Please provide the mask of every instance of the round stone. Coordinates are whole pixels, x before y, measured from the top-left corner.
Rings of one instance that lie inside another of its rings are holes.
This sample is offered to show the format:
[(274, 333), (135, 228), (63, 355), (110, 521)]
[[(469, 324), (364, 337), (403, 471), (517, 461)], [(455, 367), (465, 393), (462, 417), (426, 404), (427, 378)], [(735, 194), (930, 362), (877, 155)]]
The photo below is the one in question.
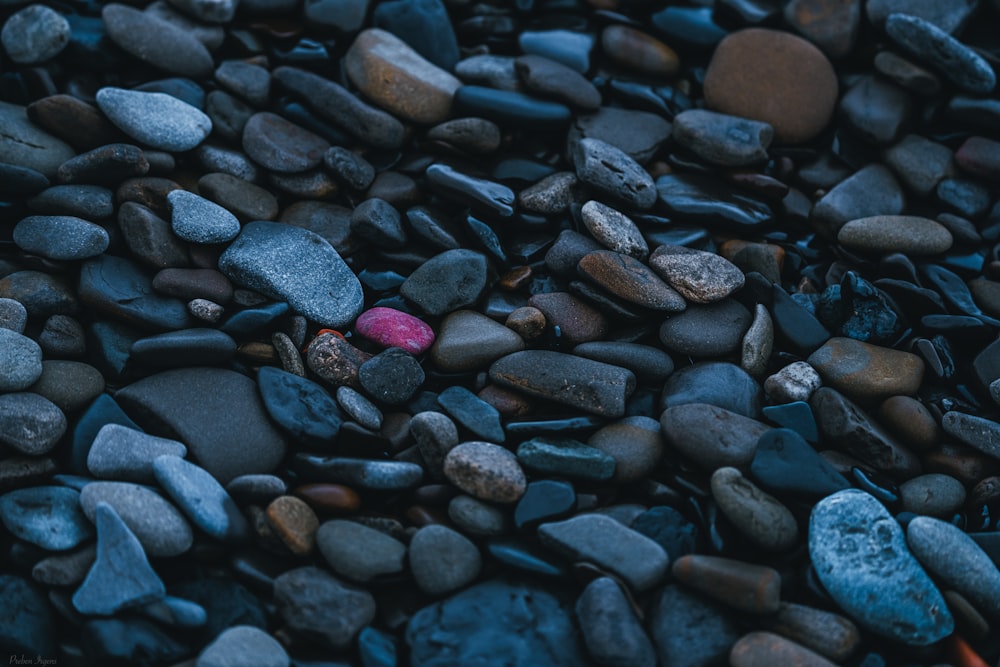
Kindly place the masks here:
[(8, 445), (19, 452), (32, 456), (42, 455), (52, 450), (66, 431), (67, 423), (65, 415), (55, 404), (39, 395), (31, 392), (0, 394), (0, 442)]
[(452, 449), (444, 459), (444, 473), (448, 480), (467, 493), (479, 499), (505, 504), (515, 503), (524, 494), (527, 484), (525, 475), (513, 453), (498, 445), (484, 442), (474, 441), (460, 444)]
[(193, 667), (239, 667), (252, 664), (256, 667), (289, 667), (290, 658), (281, 644), (271, 636), (257, 627), (245, 625), (239, 625), (227, 629), (202, 651)]
[(403, 543), (381, 531), (354, 521), (340, 520), (330, 520), (320, 526), (316, 535), (316, 541), (320, 552), (335, 572), (354, 581), (367, 582), (388, 575), (398, 574), (403, 571), (407, 548)]
[(451, 528), (439, 525), (430, 525), (422, 528), (416, 532), (409, 545), (409, 559), (410, 569), (418, 587), (425, 593), (431, 595), (442, 595), (452, 592), (469, 584), (479, 575), (482, 565), (482, 560), (478, 549), (470, 540)]
[(107, 249), (109, 244), (109, 233), (101, 226), (74, 216), (60, 215), (56, 216), (30, 216), (22, 219), (14, 228), (13, 237), (15, 242), (21, 249), (50, 259), (71, 261), (85, 259), (99, 255)]
[(939, 473), (930, 473), (915, 477), (901, 484), (899, 488), (901, 506), (903, 510), (917, 514), (946, 519), (950, 519), (952, 514), (964, 504), (966, 499), (966, 491), (964, 485), (958, 480), (948, 475)]
[(330, 146), (325, 139), (275, 114), (268, 112), (260, 112), (253, 115), (247, 122), (243, 131), (242, 145), (247, 154), (256, 162), (270, 170), (282, 173), (297, 173), (304, 172), (319, 165)]
[(593, 434), (587, 441), (588, 445), (612, 457), (615, 462), (615, 470), (612, 482), (626, 484), (636, 482), (652, 473), (662, 458), (664, 451), (664, 444), (658, 422), (650, 417), (640, 416), (630, 416), (604, 427)]
[(33, 4), (11, 15), (6, 21), (0, 34), (0, 41), (11, 60), (22, 65), (29, 65), (44, 62), (58, 55), (69, 43), (71, 32), (70, 24), (61, 14), (46, 6), (38, 4)]
[(705, 73), (704, 90), (706, 104), (712, 110), (768, 123), (774, 128), (775, 141), (779, 143), (798, 143), (808, 141), (825, 128), (832, 116), (838, 93), (837, 78), (831, 63), (819, 49), (806, 40), (786, 32), (760, 28), (750, 28), (730, 34), (719, 43)]
[(663, 245), (655, 249), (649, 260), (650, 267), (686, 299), (696, 303), (709, 303), (721, 300), (738, 290), (744, 285), (745, 279), (743, 272), (734, 264), (720, 255), (681, 246)]
[(240, 233), (240, 223), (233, 214), (221, 206), (186, 190), (174, 190), (168, 194), (167, 199), (171, 212), (171, 225), (174, 232), (181, 239), (194, 243), (211, 244), (229, 242)]
[(648, 256), (649, 250), (647, 244), (640, 231), (633, 221), (622, 213), (600, 202), (592, 200), (585, 203), (581, 209), (580, 214), (583, 223), (594, 238), (608, 249), (642, 260)]

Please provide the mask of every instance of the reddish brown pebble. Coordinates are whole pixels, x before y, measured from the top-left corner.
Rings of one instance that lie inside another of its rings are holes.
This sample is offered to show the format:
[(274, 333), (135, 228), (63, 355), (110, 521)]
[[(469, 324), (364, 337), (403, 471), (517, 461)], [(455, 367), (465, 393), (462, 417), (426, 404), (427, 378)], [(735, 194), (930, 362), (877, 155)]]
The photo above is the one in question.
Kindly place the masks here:
[(719, 43), (706, 71), (703, 87), (707, 108), (729, 114), (766, 122), (774, 128), (776, 143), (798, 143), (810, 140), (825, 128), (832, 116), (838, 93), (837, 77), (830, 62), (819, 49), (804, 39), (785, 32), (759, 28), (751, 28), (730, 34)]
[(963, 170), (977, 177), (994, 182), (1000, 180), (1000, 142), (983, 137), (973, 136), (967, 139), (955, 153), (954, 158), (957, 165)]
[(337, 514), (346, 514), (356, 512), (361, 506), (361, 500), (358, 494), (351, 488), (343, 485), (328, 483), (314, 483), (301, 485), (293, 489), (292, 493), (306, 502), (314, 509), (321, 512)]
[(360, 389), (358, 374), (361, 365), (370, 359), (371, 355), (356, 348), (345, 340), (342, 335), (332, 332), (318, 334), (309, 345), (306, 352), (306, 364), (314, 373), (334, 386), (346, 385), (356, 389)]
[(678, 581), (697, 590), (714, 599), (738, 610), (753, 614), (772, 614), (780, 609), (781, 576), (776, 570), (732, 559), (701, 555), (685, 555), (673, 563), (672, 573)]
[(878, 421), (915, 451), (927, 451), (939, 442), (942, 435), (941, 430), (930, 411), (918, 400), (909, 396), (894, 396), (885, 400), (878, 409)]
[(280, 496), (270, 503), (265, 512), (267, 521), (274, 533), (289, 549), (293, 553), (300, 556), (307, 556), (314, 550), (316, 533), (319, 527), (319, 521), (314, 511), (301, 499), (291, 496)]
[(836, 337), (829, 340), (812, 354), (807, 360), (820, 374), (825, 384), (841, 392), (851, 399), (862, 403), (878, 401), (893, 395), (912, 395), (917, 393), (924, 373), (924, 361), (917, 355), (867, 343), (850, 338)]
[(494, 384), (487, 386), (478, 393), (479, 398), (493, 407), (500, 413), (501, 417), (509, 419), (526, 415), (530, 413), (532, 408), (530, 401), (521, 393)]
[(582, 300), (566, 292), (553, 292), (533, 295), (529, 300), (529, 305), (541, 311), (551, 327), (558, 326), (564, 340), (573, 345), (593, 340), (603, 339), (609, 328), (609, 323), (602, 313)]
[(30, 120), (55, 136), (69, 143), (80, 152), (87, 151), (105, 145), (124, 141), (124, 134), (108, 121), (98, 108), (70, 95), (60, 94), (43, 98), (27, 106), (27, 114)]
[(680, 63), (678, 56), (671, 48), (659, 40), (634, 28), (622, 25), (610, 25), (603, 30), (601, 37), (602, 47), (609, 57), (624, 66), (643, 73), (655, 76), (670, 77), (677, 73)]
[(531, 266), (518, 266), (507, 271), (498, 281), (498, 286), (509, 291), (515, 291), (523, 288), (529, 285), (533, 276), (533, 272)]
[(774, 667), (778, 664), (782, 667), (836, 667), (834, 663), (798, 644), (773, 633), (765, 632), (753, 632), (746, 635), (736, 642), (730, 652), (729, 661), (730, 667)]
[(544, 314), (536, 308), (529, 306), (514, 309), (508, 316), (504, 324), (527, 341), (536, 338), (544, 333), (547, 322)]

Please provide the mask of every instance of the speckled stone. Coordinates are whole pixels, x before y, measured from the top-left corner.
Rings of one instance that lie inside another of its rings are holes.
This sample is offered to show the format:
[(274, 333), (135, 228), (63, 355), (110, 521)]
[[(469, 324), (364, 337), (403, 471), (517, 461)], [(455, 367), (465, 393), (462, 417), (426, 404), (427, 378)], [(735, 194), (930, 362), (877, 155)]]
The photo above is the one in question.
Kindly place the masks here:
[(632, 220), (622, 213), (600, 202), (592, 200), (584, 204), (580, 212), (581, 218), (586, 228), (596, 240), (610, 250), (624, 254), (640, 260), (645, 260), (649, 252), (648, 246), (639, 229)]
[(212, 120), (199, 109), (173, 96), (158, 92), (145, 92), (112, 87), (106, 87), (99, 90), (96, 96), (97, 104), (114, 125), (136, 141), (160, 150), (175, 152), (183, 152), (196, 148), (212, 130)]
[(168, 194), (167, 199), (171, 212), (171, 226), (175, 234), (182, 239), (193, 243), (210, 244), (229, 242), (240, 233), (240, 222), (232, 213), (221, 206), (200, 196), (185, 190), (174, 190)]
[(85, 515), (94, 522), (98, 504), (107, 503), (136, 536), (148, 555), (154, 557), (169, 557), (179, 555), (189, 550), (193, 542), (193, 533), (190, 526), (181, 514), (172, 504), (150, 488), (131, 483), (95, 481), (85, 485), (80, 495), (80, 504)]
[(467, 493), (479, 499), (505, 504), (515, 503), (525, 493), (527, 482), (526, 477), (514, 454), (501, 446), (490, 443), (474, 441), (460, 444), (450, 450), (444, 460), (444, 473), (448, 480)]
[(901, 253), (912, 256), (934, 255), (945, 252), (951, 248), (953, 240), (950, 232), (941, 224), (930, 219), (914, 216), (875, 216), (848, 221), (837, 233), (837, 242), (853, 250), (878, 254)]
[(808, 357), (807, 362), (818, 371), (824, 382), (853, 399), (863, 402), (870, 402), (896, 395), (911, 395), (916, 394), (924, 374), (924, 362), (917, 355), (859, 341), (849, 338), (833, 337)]
[(717, 254), (679, 246), (663, 245), (657, 247), (649, 259), (649, 264), (664, 280), (687, 300), (697, 303), (710, 303), (723, 299), (741, 288), (745, 281), (744, 273), (730, 261)]

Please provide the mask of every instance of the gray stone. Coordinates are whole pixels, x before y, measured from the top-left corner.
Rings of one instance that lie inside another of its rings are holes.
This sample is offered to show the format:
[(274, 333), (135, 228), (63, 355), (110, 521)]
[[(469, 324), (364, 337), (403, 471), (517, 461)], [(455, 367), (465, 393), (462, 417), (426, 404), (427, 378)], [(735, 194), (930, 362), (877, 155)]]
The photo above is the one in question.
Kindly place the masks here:
[(207, 244), (224, 243), (236, 238), (240, 231), (240, 224), (236, 216), (221, 206), (193, 193), (178, 189), (169, 193), (166, 198), (171, 211), (171, 226), (175, 234), (182, 239), (194, 243)]
[(71, 32), (70, 24), (61, 14), (46, 6), (38, 4), (33, 4), (11, 15), (4, 24), (0, 36), (4, 49), (12, 61), (21, 65), (30, 65), (44, 62), (58, 55), (69, 43)]
[(849, 249), (861, 252), (881, 255), (891, 253), (901, 253), (913, 257), (935, 255), (945, 252), (951, 248), (953, 243), (952, 235), (945, 226), (933, 220), (917, 216), (903, 216), (874, 216), (851, 220), (842, 226), (837, 235), (837, 242)]
[(110, 505), (139, 541), (148, 555), (154, 557), (168, 557), (180, 555), (188, 550), (193, 542), (193, 534), (190, 526), (178, 510), (170, 503), (150, 488), (126, 482), (105, 482), (99, 481), (86, 484), (80, 494), (80, 503), (85, 515), (94, 522), (98, 504), (103, 503)]
[(637, 592), (646, 590), (661, 582), (666, 575), (669, 558), (661, 546), (651, 539), (609, 517), (595, 514), (583, 514), (561, 522), (543, 523), (537, 530), (543, 545), (554, 550), (571, 559), (589, 561), (618, 575)]
[(622, 213), (600, 202), (591, 200), (585, 203), (581, 209), (580, 215), (585, 227), (597, 241), (610, 250), (630, 256), (640, 260), (645, 260), (649, 252), (648, 246), (640, 231), (633, 221)]
[(351, 485), (361, 489), (377, 491), (397, 491), (411, 488), (417, 485), (423, 477), (424, 472), (420, 465), (404, 461), (389, 461), (334, 457), (324, 457), (316, 461), (317, 466), (322, 470), (326, 480), (336, 483)]
[(337, 403), (345, 413), (367, 429), (377, 431), (381, 429), (383, 418), (383, 413), (377, 406), (360, 393), (348, 386), (339, 386), (336, 392)]
[(221, 541), (230, 543), (244, 541), (250, 534), (249, 526), (236, 503), (214, 477), (203, 469), (175, 455), (158, 456), (152, 463), (153, 474), (159, 484), (194, 524), (208, 535)]
[(207, 613), (204, 607), (194, 602), (169, 595), (160, 599), (142, 606), (138, 611), (145, 616), (160, 623), (180, 628), (201, 628), (205, 626), (207, 621)]
[(536, 437), (521, 443), (517, 450), (518, 461), (526, 468), (547, 476), (564, 477), (586, 481), (606, 481), (614, 477), (616, 464), (614, 458), (601, 450), (566, 437)]
[(410, 274), (400, 288), (400, 294), (430, 315), (439, 316), (476, 303), (486, 288), (488, 265), (484, 255), (467, 249), (456, 249), (443, 252), (425, 262)]
[(348, 648), (359, 631), (374, 619), (376, 608), (375, 600), (367, 591), (343, 583), (325, 571), (315, 567), (302, 567), (284, 573), (274, 580), (273, 596), (281, 616), (288, 628), (293, 634), (339, 651)]
[(55, 176), (60, 165), (77, 155), (70, 145), (44, 131), (29, 120), (25, 107), (0, 101), (0, 125), (5, 129), (0, 136), (0, 153), (6, 163), (35, 170), (50, 178)]
[(292, 308), (309, 319), (325, 327), (341, 328), (353, 321), (362, 310), (364, 296), (360, 282), (333, 247), (319, 235), (301, 228), (275, 222), (257, 221), (245, 225), (240, 234), (219, 259), (219, 269), (237, 284), (260, 292), (273, 299), (287, 301)]
[(753, 419), (760, 417), (763, 398), (761, 387), (751, 376), (738, 366), (727, 362), (713, 361), (704, 361), (681, 368), (669, 376), (664, 384), (659, 405), (661, 411), (672, 406), (695, 403), (707, 403)]
[(665, 447), (658, 421), (649, 417), (638, 415), (633, 415), (607, 425), (595, 432), (587, 441), (587, 445), (603, 452), (614, 459), (614, 473), (612, 480), (619, 484), (629, 484), (637, 482), (653, 473), (663, 457)]
[(711, 475), (711, 490), (719, 508), (737, 530), (762, 549), (772, 552), (786, 551), (796, 544), (798, 537), (797, 521), (791, 511), (777, 499), (762, 490), (733, 467), (721, 467)]
[(774, 131), (770, 124), (762, 122), (701, 109), (690, 109), (677, 114), (673, 119), (672, 137), (674, 141), (707, 162), (726, 167), (739, 167), (766, 161), (768, 157), (767, 150), (774, 136)]
[(661, 416), (660, 422), (666, 441), (680, 453), (693, 461), (705, 470), (712, 471), (723, 466), (745, 468), (754, 459), (758, 438), (771, 428), (758, 421), (716, 406), (702, 403), (691, 403), (666, 408)]
[(168, 0), (170, 4), (186, 14), (206, 23), (229, 23), (233, 18), (238, 4), (236, 0)]
[(516, 92), (522, 90), (523, 85), (516, 69), (516, 57), (490, 54), (477, 54), (461, 60), (455, 65), (455, 74), (465, 82), (483, 84), (489, 87), (501, 90)]
[(673, 667), (701, 667), (727, 664), (727, 659), (731, 648), (743, 633), (741, 629), (724, 608), (694, 592), (676, 585), (668, 585), (660, 593), (654, 607), (650, 627), (650, 633), (656, 646), (661, 665)]
[(435, 342), (430, 351), (430, 358), (437, 367), (446, 372), (464, 372), (481, 369), (499, 357), (522, 350), (525, 344), (523, 339), (515, 332), (483, 314), (472, 310), (457, 310), (450, 313), (442, 320)]
[(290, 659), (283, 646), (275, 639), (260, 628), (247, 625), (238, 625), (226, 629), (216, 637), (214, 641), (202, 650), (194, 664), (194, 667), (246, 667), (250, 665), (254, 667), (289, 667)]
[(682, 313), (672, 315), (660, 326), (659, 337), (664, 346), (671, 351), (699, 358), (727, 356), (738, 350), (744, 337), (752, 322), (753, 318), (744, 306), (733, 298), (726, 298), (712, 303), (691, 305)]
[(744, 285), (745, 279), (743, 272), (728, 260), (718, 254), (674, 245), (660, 245), (653, 253), (649, 260), (650, 267), (686, 299), (693, 302), (704, 304), (718, 301), (737, 291)]
[(882, 146), (891, 144), (897, 140), (910, 124), (914, 109), (914, 97), (890, 80), (873, 74), (868, 74), (860, 77), (854, 81), (842, 98), (838, 106), (839, 114), (843, 119), (845, 125), (867, 142)]
[(464, 587), (474, 581), (481, 571), (482, 561), (478, 548), (468, 539), (454, 530), (442, 525), (428, 525), (418, 530), (411, 540), (409, 546), (409, 563), (411, 572), (418, 587), (426, 594), (435, 596), (444, 595)]
[(949, 475), (938, 473), (929, 473), (912, 478), (899, 485), (899, 493), (902, 510), (948, 520), (965, 502), (967, 495), (964, 485), (957, 479)]
[(191, 30), (174, 24), (159, 17), (119, 3), (110, 3), (102, 7), (101, 14), (108, 37), (116, 44), (137, 59), (174, 74), (199, 80), (210, 77), (214, 67), (214, 61), (208, 50)]
[(901, 188), (889, 169), (882, 165), (875, 163), (861, 169), (837, 185), (815, 204), (810, 215), (830, 236), (834, 236), (844, 224), (851, 220), (877, 215), (901, 215), (905, 205), (905, 199)]
[(42, 362), (43, 371), (38, 380), (30, 387), (30, 391), (49, 400), (65, 413), (69, 414), (74, 413), (90, 404), (105, 388), (104, 378), (96, 368), (88, 364), (76, 361), (53, 359)]
[(915, 134), (908, 134), (897, 143), (884, 151), (883, 155), (886, 163), (908, 189), (921, 196), (929, 196), (942, 180), (955, 174), (951, 150), (946, 146)]
[(157, 437), (119, 424), (108, 423), (101, 428), (94, 439), (87, 456), (87, 467), (90, 473), (97, 478), (142, 483), (154, 483), (153, 462), (160, 455), (186, 456), (187, 450), (183, 443), (170, 439)]
[(764, 391), (772, 404), (782, 404), (800, 401), (808, 401), (812, 395), (821, 385), (822, 381), (817, 371), (806, 362), (800, 361), (789, 364), (767, 378), (764, 383)]
[(507, 522), (506, 515), (499, 509), (483, 501), (468, 495), (458, 495), (449, 502), (448, 509), (448, 515), (457, 527), (467, 534), (486, 537), (502, 535), (505, 531)]
[(882, 27), (890, 14), (899, 12), (909, 14), (920, 18), (936, 26), (947, 33), (954, 34), (960, 31), (970, 16), (979, 4), (979, 0), (869, 0), (865, 5), (866, 15), (873, 24)]
[(886, 34), (897, 44), (915, 58), (937, 69), (962, 90), (974, 94), (985, 95), (993, 91), (996, 85), (996, 76), (990, 64), (975, 52), (933, 24), (919, 17), (902, 13), (894, 13), (887, 17), (885, 27)]
[(63, 551), (72, 549), (93, 535), (93, 528), (80, 509), (80, 492), (67, 487), (51, 486), (37, 486), (8, 492), (0, 497), (0, 519), (12, 535), (49, 551)]
[(578, 143), (572, 159), (578, 178), (603, 194), (632, 207), (643, 209), (651, 208), (656, 201), (658, 194), (651, 177), (634, 159), (616, 147), (601, 140), (586, 138)]
[(604, 106), (592, 114), (577, 114), (570, 128), (567, 139), (568, 153), (572, 154), (574, 146), (583, 138), (600, 139), (620, 149), (641, 164), (647, 163), (657, 152), (661, 146), (671, 135), (671, 124), (659, 114), (617, 107)]
[(975, 415), (954, 411), (949, 411), (943, 416), (941, 422), (942, 427), (946, 433), (968, 445), (995, 458), (1000, 459), (1000, 423)]
[(13, 331), (19, 334), (23, 334), (28, 319), (27, 309), (18, 300), (7, 298), (0, 298), (0, 329), (4, 329)]
[(463, 491), (479, 499), (501, 504), (509, 504), (517, 502), (524, 494), (527, 486), (527, 479), (514, 454), (500, 445), (478, 441), (460, 443), (450, 450), (444, 461), (443, 472), (446, 479)]
[(21, 392), (0, 395), (0, 442), (10, 446), (18, 452), (32, 456), (44, 455), (53, 449), (66, 431), (67, 421), (62, 411), (50, 401), (37, 394), (29, 392)]
[(652, 642), (646, 634), (628, 599), (615, 581), (607, 577), (599, 577), (586, 587), (576, 603), (576, 614), (589, 654), (601, 667), (655, 667), (657, 658)]
[(809, 553), (818, 577), (826, 590), (842, 609), (862, 625), (880, 635), (914, 646), (927, 646), (951, 634), (954, 629), (954, 621), (940, 592), (908, 550), (902, 529), (881, 503), (867, 493), (854, 489), (847, 489), (833, 494), (819, 502), (812, 510), (809, 529)]
[(112, 615), (124, 609), (139, 606), (165, 596), (165, 586), (150, 565), (139, 541), (111, 506), (102, 502), (94, 509), (98, 534), (96, 559), (83, 583), (72, 596), (72, 603), (77, 611), (85, 615)]
[(948, 587), (964, 596), (975, 605), (977, 609), (990, 619), (1000, 619), (1000, 570), (976, 542), (960, 529), (950, 523), (930, 517), (922, 516), (913, 519), (907, 526), (906, 539), (910, 549), (919, 562)]
[(168, 94), (156, 92), (144, 92), (106, 86), (98, 91), (96, 97), (97, 104), (113, 124), (130, 137), (141, 143), (160, 150), (175, 152), (183, 152), (193, 149), (205, 139), (212, 130), (212, 120), (197, 108)]
[(42, 350), (35, 341), (11, 329), (5, 328), (0, 328), (0, 392), (12, 392), (26, 389), (36, 382), (42, 373)]
[(740, 367), (753, 377), (759, 377), (766, 372), (767, 364), (772, 352), (774, 339), (774, 326), (769, 312), (764, 304), (756, 304), (754, 311), (754, 318), (741, 343), (740, 354)]
[(404, 544), (383, 532), (356, 522), (347, 520), (330, 520), (322, 524), (317, 531), (316, 540), (319, 551), (336, 573), (349, 579), (363, 583), (377, 579), (382, 576), (397, 574), (403, 571), (407, 548)]
[(518, 192), (518, 202), (521, 208), (537, 213), (546, 214), (553, 214), (565, 212), (575, 197), (579, 181), (573, 172), (557, 172), (542, 179), (536, 183)]

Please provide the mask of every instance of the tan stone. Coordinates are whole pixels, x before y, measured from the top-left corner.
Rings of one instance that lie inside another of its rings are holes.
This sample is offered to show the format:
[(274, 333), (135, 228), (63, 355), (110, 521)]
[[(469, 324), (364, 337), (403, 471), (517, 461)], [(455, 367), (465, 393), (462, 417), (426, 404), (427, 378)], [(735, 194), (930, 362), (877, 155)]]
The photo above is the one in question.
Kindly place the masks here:
[(825, 384), (841, 392), (849, 398), (864, 403), (869, 403), (895, 395), (914, 395), (919, 388), (924, 372), (924, 362), (917, 355), (842, 337), (833, 337), (806, 359), (819, 373)]
[(849, 249), (872, 253), (901, 253), (913, 256), (935, 255), (946, 251), (952, 247), (953, 239), (949, 230), (936, 221), (917, 216), (891, 215), (880, 215), (851, 220), (841, 227), (837, 235), (838, 242)]

